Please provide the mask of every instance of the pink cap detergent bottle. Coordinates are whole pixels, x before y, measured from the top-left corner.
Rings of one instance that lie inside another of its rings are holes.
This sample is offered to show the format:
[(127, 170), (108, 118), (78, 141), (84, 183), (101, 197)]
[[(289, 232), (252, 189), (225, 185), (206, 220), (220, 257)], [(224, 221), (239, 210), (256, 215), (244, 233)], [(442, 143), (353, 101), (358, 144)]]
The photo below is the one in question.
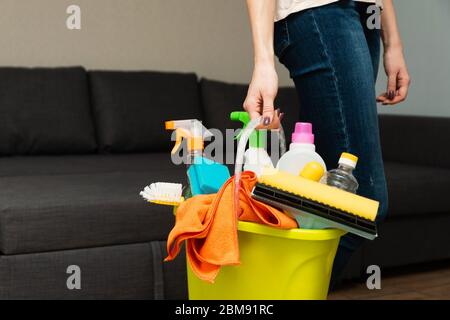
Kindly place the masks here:
[(292, 134), (292, 140), (291, 138), (292, 143), (299, 143), (314, 144), (314, 135), (312, 132), (312, 125), (311, 123), (301, 122), (297, 122), (295, 126), (295, 130)]
[[(287, 152), (281, 157), (277, 164), (277, 169), (296, 175), (302, 175), (304, 178), (307, 170), (303, 170), (309, 165), (313, 165), (317, 167), (313, 175), (315, 181), (319, 181), (324, 173), (326, 172), (326, 166), (320, 155), (315, 152), (314, 137), (311, 123), (299, 122), (295, 126), (295, 131), (291, 134), (292, 141)], [(321, 229), (327, 226), (313, 218), (306, 217), (302, 215), (293, 214), (300, 227), (304, 229)], [(323, 170), (319, 170), (321, 166)]]
[(277, 168), (281, 170), (292, 174), (299, 175), (307, 163), (314, 161), (318, 162), (319, 164), (323, 166), (324, 172), (326, 172), (326, 166), (320, 155), (315, 152), (314, 137), (311, 123), (303, 122), (297, 122), (295, 126), (295, 130), (292, 134), (289, 149), (280, 159), (277, 164)]

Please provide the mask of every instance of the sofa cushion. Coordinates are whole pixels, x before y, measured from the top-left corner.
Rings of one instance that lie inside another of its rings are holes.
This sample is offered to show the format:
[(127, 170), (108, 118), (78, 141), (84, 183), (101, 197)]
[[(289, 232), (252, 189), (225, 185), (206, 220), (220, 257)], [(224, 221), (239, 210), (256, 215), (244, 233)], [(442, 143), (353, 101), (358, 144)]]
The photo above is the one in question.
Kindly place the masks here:
[(426, 215), (438, 213), (450, 214), (450, 203), (447, 197), (447, 193), (450, 183), (450, 169), (437, 168), (428, 166), (411, 165), (392, 162), (385, 162), (385, 172), (387, 180), (389, 195), (389, 201), (388, 218), (394, 218), (402, 216), (417, 215)]
[(95, 135), (89, 102), (87, 79), (85, 70), (80, 67), (72, 67), (68, 68), (0, 68), (0, 154), (6, 155), (25, 154), (67, 154), (88, 153), (94, 151), (96, 147)]
[(37, 175), (41, 176), (54, 175), (85, 174), (91, 174), (117, 172), (147, 172), (152, 170), (152, 166), (156, 163), (163, 165), (170, 166), (170, 154), (166, 152), (164, 153), (126, 154), (103, 154), (81, 155), (51, 156), (28, 156), (0, 157), (0, 177), (27, 176)]
[[(204, 116), (205, 124), (210, 128), (215, 128), (224, 132), (228, 128), (233, 129), (242, 128), (241, 124), (230, 121), (230, 113), (233, 111), (241, 111), (247, 93), (248, 85), (238, 84), (233, 84), (205, 79), (201, 79), (201, 89), (202, 103), (204, 110)], [(275, 106), (280, 108), (286, 115), (282, 123), (285, 132), (289, 133), (293, 131), (295, 123), (299, 118), (299, 107), (298, 100), (295, 88), (285, 87), (280, 88), (275, 102)], [(286, 134), (286, 138), (290, 141), (290, 134)]]
[[(81, 173), (81, 167), (67, 174), (62, 174), (62, 168), (60, 164), (58, 170), (60, 174), (41, 174), (0, 177), (0, 250), (4, 254), (13, 254), (123, 244), (165, 239), (173, 223), (173, 215), (170, 207), (147, 204), (138, 194), (144, 186), (157, 181), (184, 182), (185, 175), (183, 166), (176, 166), (161, 156), (146, 156), (146, 168), (131, 167), (139, 161), (135, 159), (131, 161), (124, 157), (114, 165), (110, 163), (108, 171)], [(85, 165), (95, 167), (99, 159), (93, 155), (91, 161), (85, 160)], [(121, 170), (128, 165), (129, 169)]]
[(170, 132), (165, 132), (164, 121), (168, 120), (198, 118), (202, 117), (198, 94), (198, 85), (196, 75), (192, 74), (149, 72), (94, 71), (89, 73), (92, 100), (100, 148), (105, 151), (116, 152), (131, 152), (168, 150), (171, 145), (170, 140)]
[[(186, 261), (183, 252), (173, 261), (166, 263), (162, 261), (167, 243), (160, 241), (153, 242), (70, 250), (57, 251), (9, 256), (0, 256), (0, 300), (42, 299), (46, 300), (91, 299), (187, 299)], [(68, 290), (66, 284), (68, 276), (66, 272), (69, 265), (78, 265), (81, 269), (81, 290)]]
[(450, 135), (450, 118), (389, 115), (380, 115), (380, 129), (381, 141), (384, 158), (389, 161), (393, 161), (413, 164), (433, 166), (450, 168)]
[(428, 263), (434, 261), (448, 261), (450, 258), (450, 232), (447, 231), (450, 224), (450, 214), (446, 214), (431, 214), (405, 217), (404, 219), (389, 220), (379, 226), (378, 231), (379, 237), (374, 241), (367, 241), (364, 247), (364, 251), (363, 255), (364, 259), (364, 275), (366, 267), (373, 264), (378, 265), (383, 271), (388, 268), (410, 266), (414, 264)]

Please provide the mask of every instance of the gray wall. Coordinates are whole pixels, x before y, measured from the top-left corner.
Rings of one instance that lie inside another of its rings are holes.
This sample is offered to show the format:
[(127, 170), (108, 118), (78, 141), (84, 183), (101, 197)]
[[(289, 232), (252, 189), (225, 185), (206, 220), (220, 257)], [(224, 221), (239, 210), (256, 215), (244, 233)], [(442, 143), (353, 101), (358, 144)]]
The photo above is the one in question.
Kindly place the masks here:
[[(251, 76), (252, 66), (252, 47), (245, 0), (70, 0), (0, 0), (0, 65), (39, 66), (83, 65), (89, 68), (116, 69), (137, 69), (195, 71), (201, 76), (235, 82), (248, 82)], [(72, 4), (80, 5), (82, 12), (82, 29), (74, 31), (66, 29), (66, 8)], [(285, 71), (281, 69), (282, 84), (290, 83)]]
[[(412, 79), (412, 83), (408, 100), (404, 103), (395, 107), (379, 107), (381, 113), (390, 113), (439, 116), (450, 117), (450, 0), (395, 0), (400, 29), (402, 34), (407, 62)], [(385, 91), (386, 81), (384, 71), (381, 67), (377, 92)]]
[[(40, 0), (0, 0), (0, 65), (39, 66), (83, 65), (88, 68), (117, 69), (138, 69), (194, 71), (201, 76), (233, 82), (249, 82), (252, 69), (252, 55), (251, 40), (245, 4), (244, 0)], [(380, 107), (381, 112), (446, 116), (450, 116), (450, 109), (447, 96), (450, 86), (450, 0), (395, 0), (397, 8), (407, 56), (413, 80), (409, 101), (395, 108)], [(82, 31), (70, 31), (65, 27), (66, 9), (70, 4), (79, 4), (82, 9)], [(285, 70), (279, 66), (281, 86), (292, 84)], [(385, 83), (384, 77), (380, 77), (378, 92), (382, 91)]]

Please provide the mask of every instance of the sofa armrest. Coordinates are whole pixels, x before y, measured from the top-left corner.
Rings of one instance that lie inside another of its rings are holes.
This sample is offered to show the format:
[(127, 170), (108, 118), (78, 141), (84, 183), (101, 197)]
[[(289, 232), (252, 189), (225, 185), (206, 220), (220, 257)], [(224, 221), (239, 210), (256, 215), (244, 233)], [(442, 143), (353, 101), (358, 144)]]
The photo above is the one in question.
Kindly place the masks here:
[(427, 165), (437, 167), (450, 168), (450, 128), (450, 118), (438, 117), (405, 116), (393, 115), (380, 115), (380, 134), (384, 160), (421, 165)]

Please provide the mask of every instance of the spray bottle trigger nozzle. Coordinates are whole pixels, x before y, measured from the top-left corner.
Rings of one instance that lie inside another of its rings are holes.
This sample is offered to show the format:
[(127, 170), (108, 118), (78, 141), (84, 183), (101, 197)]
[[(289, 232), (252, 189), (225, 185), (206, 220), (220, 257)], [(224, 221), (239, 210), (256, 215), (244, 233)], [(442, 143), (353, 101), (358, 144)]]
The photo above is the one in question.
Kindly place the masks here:
[(174, 147), (173, 148), (171, 152), (171, 154), (175, 154), (180, 147), (182, 142), (183, 137), (184, 138), (188, 138), (189, 135), (188, 132), (187, 132), (181, 128), (177, 128), (175, 131), (176, 138)]
[(238, 121), (242, 123), (243, 125), (243, 127), (235, 138), (235, 140), (239, 140), (243, 132), (243, 131), (250, 121), (250, 117), (248, 113), (244, 111), (235, 111), (230, 113), (230, 120), (233, 121)]

